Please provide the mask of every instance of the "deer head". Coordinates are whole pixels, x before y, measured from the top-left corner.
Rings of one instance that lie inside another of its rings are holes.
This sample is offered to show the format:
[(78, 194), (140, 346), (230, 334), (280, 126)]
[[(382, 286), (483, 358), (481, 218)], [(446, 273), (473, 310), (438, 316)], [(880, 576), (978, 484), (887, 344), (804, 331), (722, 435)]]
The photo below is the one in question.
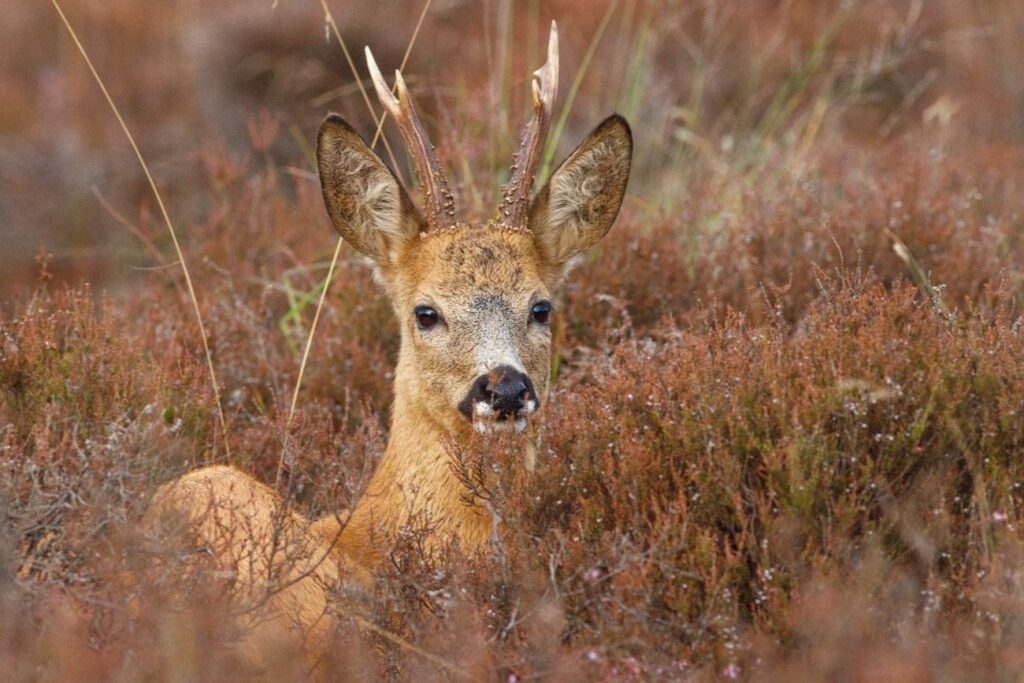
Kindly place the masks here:
[(317, 156), (324, 199), (333, 225), (349, 244), (372, 261), (401, 323), (401, 344), (396, 381), (395, 420), (411, 414), (453, 435), (474, 426), (481, 431), (523, 428), (547, 398), (551, 349), (552, 293), (561, 282), (571, 258), (600, 240), (611, 227), (622, 201), (630, 169), (633, 139), (626, 121), (616, 114), (604, 120), (554, 172), (531, 202), (531, 192), (555, 100), (558, 77), (558, 37), (552, 23), (546, 64), (533, 74), (533, 116), (526, 126), (495, 221), (472, 226), (458, 221), (452, 192), (415, 110), (402, 76), (396, 71), (397, 98), (391, 93), (367, 48), (368, 65), (378, 97), (397, 124), (409, 152), (422, 189), (424, 211), (419, 211), (394, 175), (346, 121), (331, 114), (319, 130)]

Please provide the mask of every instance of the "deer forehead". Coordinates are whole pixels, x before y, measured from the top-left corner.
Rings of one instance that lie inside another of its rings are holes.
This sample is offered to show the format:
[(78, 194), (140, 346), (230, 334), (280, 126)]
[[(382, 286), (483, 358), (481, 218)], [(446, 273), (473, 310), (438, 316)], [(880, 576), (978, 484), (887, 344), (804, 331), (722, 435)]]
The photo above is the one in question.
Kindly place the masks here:
[(534, 294), (545, 290), (544, 268), (530, 232), (524, 229), (511, 229), (492, 226), (460, 226), (425, 234), (412, 245), (400, 269), (405, 281), (403, 289), (409, 297), (425, 294), (444, 299), (456, 299), (468, 303), (485, 295), (492, 297), (502, 294), (511, 298), (528, 298)]

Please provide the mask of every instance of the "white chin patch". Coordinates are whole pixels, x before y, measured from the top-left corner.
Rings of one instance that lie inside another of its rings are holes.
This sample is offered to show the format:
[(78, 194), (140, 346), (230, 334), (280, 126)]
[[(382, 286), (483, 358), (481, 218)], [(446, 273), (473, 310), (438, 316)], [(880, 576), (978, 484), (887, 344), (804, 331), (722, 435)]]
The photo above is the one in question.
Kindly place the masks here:
[[(514, 423), (507, 420), (503, 421), (485, 421), (479, 420), (474, 422), (474, 426), (477, 432), (484, 434), (490, 434), (513, 431), (512, 430), (515, 423), (515, 431), (519, 432), (525, 429), (526, 424), (524, 419), (519, 419)], [(522, 428), (518, 425), (522, 421)]]
[(529, 415), (536, 411), (536, 401), (530, 400), (523, 409), (512, 419), (498, 419), (498, 414), (489, 404), (482, 402), (475, 402), (473, 411), (474, 415), (473, 423), (476, 431), (482, 434), (489, 434), (514, 431), (516, 433), (522, 433), (527, 427)]

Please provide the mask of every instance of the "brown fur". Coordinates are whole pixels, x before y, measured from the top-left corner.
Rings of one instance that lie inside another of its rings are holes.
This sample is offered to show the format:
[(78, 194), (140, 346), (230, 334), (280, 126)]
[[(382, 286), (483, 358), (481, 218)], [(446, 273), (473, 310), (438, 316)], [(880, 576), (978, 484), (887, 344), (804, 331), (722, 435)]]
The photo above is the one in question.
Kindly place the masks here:
[[(257, 670), (263, 663), (263, 652), (299, 647), (312, 654), (321, 651), (332, 632), (333, 623), (328, 613), (330, 590), (339, 585), (340, 571), (346, 563), (330, 534), (327, 525), (312, 525), (301, 515), (289, 509), (273, 490), (230, 466), (212, 466), (193, 471), (161, 487), (153, 499), (146, 524), (164, 536), (178, 536), (185, 546), (204, 549), (220, 565), (218, 575), (226, 579), (238, 614), (238, 629), (245, 634), (236, 653)], [(346, 575), (357, 580), (363, 578), (352, 571), (366, 571), (348, 565)]]
[[(541, 406), (547, 399), (551, 350), (550, 327), (531, 320), (531, 306), (550, 297), (562, 278), (567, 259), (596, 242), (608, 231), (619, 209), (629, 171), (631, 140), (627, 124), (619, 117), (610, 117), (562, 164), (531, 206), (529, 226), (462, 225), (430, 231), (393, 175), (343, 119), (331, 115), (323, 125), (317, 144), (325, 203), (336, 228), (348, 242), (374, 262), (400, 323), (401, 337), (390, 438), (380, 465), (347, 522), (332, 517), (312, 524), (290, 508), (271, 489), (235, 469), (221, 466), (196, 470), (161, 488), (154, 500), (152, 518), (171, 514), (232, 573), (243, 595), (263, 595), (276, 627), (283, 620), (299, 623), (315, 648), (327, 631), (330, 590), (344, 578), (366, 581), (398, 532), (416, 518), (430, 527), (426, 550), (432, 552), (453, 541), (467, 553), (483, 549), (495, 531), (488, 511), (472, 503), (466, 486), (452, 470), (447, 444), (463, 440), (474, 426), (457, 407), (476, 379), (500, 364), (513, 364), (530, 377)], [(436, 310), (444, 322), (426, 330), (418, 328), (413, 309), (426, 305)], [(255, 660), (259, 648), (245, 643)]]

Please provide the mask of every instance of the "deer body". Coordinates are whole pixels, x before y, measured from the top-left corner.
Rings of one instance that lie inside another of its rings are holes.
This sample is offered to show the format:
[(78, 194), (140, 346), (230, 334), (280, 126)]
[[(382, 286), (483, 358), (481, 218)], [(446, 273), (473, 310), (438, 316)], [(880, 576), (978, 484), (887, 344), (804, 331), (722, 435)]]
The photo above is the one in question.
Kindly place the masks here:
[[(390, 437), (380, 465), (348, 519), (330, 517), (310, 524), (269, 488), (231, 467), (202, 468), (164, 486), (154, 499), (153, 514), (173, 511), (222, 564), (235, 569), (238, 585), (251, 593), (275, 578), (284, 586), (267, 601), (272, 611), (310, 631), (323, 633), (331, 588), (348, 577), (366, 581), (398, 533), (414, 520), (428, 526), (427, 552), (433, 552), (452, 542), (465, 552), (481, 551), (495, 532), (491, 513), (476, 502), (451, 465), (451, 444), (463, 442), (472, 431), (524, 431), (547, 398), (551, 357), (550, 302), (572, 257), (598, 241), (612, 225), (624, 195), (633, 147), (628, 127), (621, 117), (610, 116), (571, 154), (531, 202), (530, 193), (557, 86), (557, 33), (553, 25), (547, 64), (534, 75), (534, 116), (528, 125), (496, 220), (480, 226), (456, 222), (453, 198), (398, 73), (398, 98), (392, 96), (367, 50), (368, 63), (380, 99), (396, 121), (413, 159), (425, 197), (425, 216), (419, 212), (400, 183), (350, 125), (334, 114), (325, 121), (318, 136), (317, 157), (326, 208), (336, 229), (351, 246), (370, 259), (399, 319), (401, 332)], [(282, 556), (281, 541), (290, 545), (291, 567), (273, 576)], [(523, 436), (523, 449), (531, 448), (527, 434)]]

